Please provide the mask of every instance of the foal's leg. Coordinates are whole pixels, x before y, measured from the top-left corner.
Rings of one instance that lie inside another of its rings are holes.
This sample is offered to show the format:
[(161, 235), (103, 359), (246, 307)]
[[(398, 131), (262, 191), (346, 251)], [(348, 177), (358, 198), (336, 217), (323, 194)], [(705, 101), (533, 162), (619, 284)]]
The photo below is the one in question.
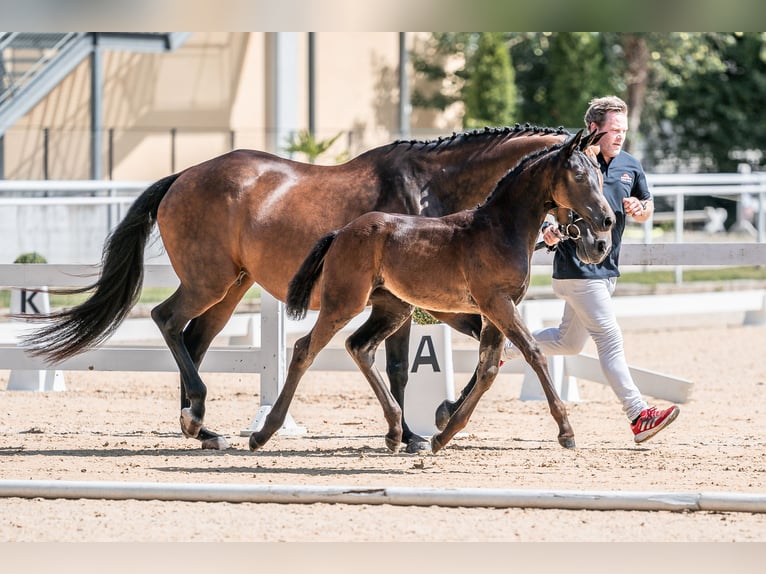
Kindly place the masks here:
[[(374, 363), (376, 350), (382, 341), (410, 320), (412, 312), (412, 306), (388, 294), (376, 296), (369, 319), (346, 340), (346, 348), (351, 355), (370, 384), (383, 409), (389, 428), (386, 438), (386, 446), (393, 452), (397, 451), (403, 435), (403, 417), (402, 402), (397, 401), (386, 385), (379, 371)], [(421, 442), (426, 442), (422, 437), (418, 437)]]
[(565, 406), (555, 389), (548, 370), (546, 358), (540, 349), (532, 334), (527, 327), (515, 305), (508, 329), (504, 334), (521, 352), (529, 365), (533, 368), (539, 379), (546, 397), (551, 413), (559, 428), (558, 441), (564, 448), (575, 448), (575, 443), (573, 430), (568, 420)]
[(503, 342), (503, 335), (490, 321), (485, 321), (481, 334), (480, 341), (476, 383), (461, 404), (449, 419), (444, 429), (439, 433), (433, 436), (431, 440), (432, 452), (436, 452), (444, 446), (461, 430), (465, 427), (481, 397), (491, 386), (499, 370), (498, 364)]
[[(432, 313), (435, 317), (461, 333), (468, 335), (479, 341), (482, 325), (482, 320), (481, 315), (475, 314), (466, 314), (462, 313), (456, 314), (436, 313)], [(475, 385), (478, 377), (478, 365), (471, 378), (461, 392), (459, 397), (454, 401), (444, 400), (437, 408), (435, 414), (435, 425), (439, 430), (443, 430), (452, 414), (458, 409)]]
[[(430, 442), (424, 438), (412, 432), (407, 425), (404, 399), (406, 386), (408, 382), (410, 322), (406, 321), (400, 329), (385, 340), (386, 354), (386, 368), (389, 379), (391, 391), (397, 402), (403, 410), (403, 432), (402, 441), (407, 444), (406, 452), (413, 453), (430, 450)], [(481, 315), (442, 313), (429, 311), (434, 317), (450, 326), (459, 332), (473, 337), (478, 341), (481, 328)], [(463, 390), (457, 402), (445, 401), (438, 407), (435, 415), (437, 428), (443, 429), (451, 415), (456, 409), (473, 386), (476, 379), (476, 371), (467, 385)]]
[(318, 316), (317, 321), (309, 333), (296, 341), (284, 384), (274, 404), (264, 420), (262, 427), (250, 435), (249, 446), (252, 451), (259, 449), (282, 427), (299, 382), (314, 360), (316, 356), (330, 341), (335, 334), (339, 331), (356, 315), (364, 309), (364, 301), (361, 306), (353, 312), (337, 315), (322, 307)]

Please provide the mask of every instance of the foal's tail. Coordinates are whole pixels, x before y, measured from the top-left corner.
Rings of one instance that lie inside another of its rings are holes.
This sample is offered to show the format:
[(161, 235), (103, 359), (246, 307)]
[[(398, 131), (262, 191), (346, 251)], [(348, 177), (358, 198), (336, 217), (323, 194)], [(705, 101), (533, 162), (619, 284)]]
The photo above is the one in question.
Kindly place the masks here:
[(286, 298), (286, 312), (288, 317), (298, 320), (305, 318), (308, 309), (313, 288), (321, 274), (326, 255), (338, 232), (333, 230), (318, 241), (288, 285), (288, 290)]
[(43, 315), (20, 315), (27, 320), (52, 322), (47, 325), (22, 337), (22, 344), (31, 355), (44, 357), (48, 362), (59, 362), (92, 348), (102, 342), (114, 332), (138, 300), (143, 282), (144, 268), (144, 249), (157, 218), (158, 207), (168, 190), (181, 173), (163, 178), (151, 185), (133, 203), (125, 217), (109, 235), (103, 248), (101, 272), (97, 282), (83, 288), (53, 290), (49, 292), (60, 294), (75, 294), (93, 290), (92, 296), (82, 303), (71, 308)]

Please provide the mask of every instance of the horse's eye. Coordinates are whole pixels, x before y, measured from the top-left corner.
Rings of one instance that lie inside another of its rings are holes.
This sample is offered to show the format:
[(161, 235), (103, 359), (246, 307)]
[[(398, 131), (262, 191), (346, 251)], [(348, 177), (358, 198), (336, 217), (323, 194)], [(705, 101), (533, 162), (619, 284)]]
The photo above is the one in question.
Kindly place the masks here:
[(574, 178), (577, 183), (584, 181), (585, 177), (585, 173), (582, 171), (576, 171)]

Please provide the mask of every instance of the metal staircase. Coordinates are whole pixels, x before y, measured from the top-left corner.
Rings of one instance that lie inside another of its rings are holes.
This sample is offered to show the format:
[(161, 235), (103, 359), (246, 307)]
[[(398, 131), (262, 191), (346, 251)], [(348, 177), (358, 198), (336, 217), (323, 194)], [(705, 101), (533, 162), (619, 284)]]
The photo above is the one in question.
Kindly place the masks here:
[(6, 130), (27, 113), (74, 69), (97, 48), (143, 52), (154, 52), (171, 51), (184, 43), (189, 33), (151, 33), (135, 34), (71, 32), (67, 33), (44, 33), (0, 32), (0, 138)]

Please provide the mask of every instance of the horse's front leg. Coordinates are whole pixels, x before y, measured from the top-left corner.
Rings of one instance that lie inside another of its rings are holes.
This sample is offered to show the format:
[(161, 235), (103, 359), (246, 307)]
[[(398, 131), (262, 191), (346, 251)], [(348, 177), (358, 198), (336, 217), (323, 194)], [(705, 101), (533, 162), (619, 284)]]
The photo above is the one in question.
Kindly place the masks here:
[(406, 444), (406, 453), (416, 453), (430, 450), (430, 442), (423, 437), (411, 431), (406, 422), (405, 397), (405, 392), (408, 381), (409, 355), (409, 343), (411, 328), (411, 321), (406, 321), (400, 328), (385, 340), (386, 360), (386, 371), (388, 376), (391, 393), (402, 410), (402, 442)]
[(532, 367), (539, 379), (548, 402), (550, 411), (559, 428), (558, 441), (564, 448), (575, 448), (574, 432), (569, 422), (565, 405), (561, 400), (554, 386), (548, 370), (546, 358), (540, 349), (532, 334), (523, 321), (515, 305), (513, 316), (505, 336), (520, 350), (528, 364)]
[(458, 432), (464, 428), (482, 396), (491, 386), (499, 371), (499, 358), (503, 343), (502, 333), (491, 323), (487, 321), (482, 330), (479, 349), (479, 362), (477, 367), (475, 384), (468, 393), (464, 396), (462, 401), (448, 420), (441, 432), (433, 436), (431, 440), (432, 452), (436, 452), (445, 446)]

